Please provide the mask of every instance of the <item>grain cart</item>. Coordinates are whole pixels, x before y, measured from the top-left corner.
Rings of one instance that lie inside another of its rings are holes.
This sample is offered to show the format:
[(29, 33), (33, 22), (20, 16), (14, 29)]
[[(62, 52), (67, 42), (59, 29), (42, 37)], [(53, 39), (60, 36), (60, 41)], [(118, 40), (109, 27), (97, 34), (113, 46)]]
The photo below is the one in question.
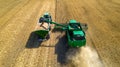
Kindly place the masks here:
[[(55, 24), (56, 25), (55, 28), (60, 28), (64, 31), (66, 32), (68, 42), (68, 46), (71, 47), (80, 47), (85, 45), (86, 43), (85, 33), (83, 29), (82, 28), (81, 23), (76, 21), (77, 20), (69, 20), (67, 24), (67, 25), (60, 24), (56, 22), (51, 21), (53, 20), (47, 19), (45, 17), (41, 17), (40, 22), (49, 23), (51, 26), (51, 24)], [(43, 38), (46, 37), (46, 36), (50, 30), (41, 30), (43, 31), (39, 30), (35, 32), (41, 37), (42, 35)], [(86, 23), (85, 26), (87, 26)], [(50, 26), (49, 27), (50, 29)]]

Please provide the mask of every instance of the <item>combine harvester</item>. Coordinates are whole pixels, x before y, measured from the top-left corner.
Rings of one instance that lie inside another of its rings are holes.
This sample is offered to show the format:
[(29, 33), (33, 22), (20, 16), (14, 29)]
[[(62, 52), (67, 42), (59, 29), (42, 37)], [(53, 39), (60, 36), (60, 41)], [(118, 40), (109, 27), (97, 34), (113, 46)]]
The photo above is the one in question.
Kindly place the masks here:
[(49, 13), (45, 13), (39, 20), (39, 22), (41, 25), (39, 26), (45, 25), (43, 24), (47, 24), (48, 25), (46, 29), (42, 30), (44, 29), (40, 30), (40, 29), (35, 31), (36, 34), (40, 37), (40, 41), (44, 41), (49, 39), (50, 38), (49, 34), (50, 35), (51, 26), (49, 25), (53, 24), (57, 25), (54, 27), (56, 28), (59, 29), (57, 28), (61, 29), (66, 32), (68, 44), (69, 47), (79, 47), (87, 45), (86, 44), (85, 32), (84, 31), (82, 27), (82, 26), (87, 27), (87, 26), (85, 23), (84, 25), (79, 22), (78, 22), (75, 20), (69, 20), (69, 23), (68, 21), (67, 25), (56, 23), (58, 22), (53, 22), (50, 14)]

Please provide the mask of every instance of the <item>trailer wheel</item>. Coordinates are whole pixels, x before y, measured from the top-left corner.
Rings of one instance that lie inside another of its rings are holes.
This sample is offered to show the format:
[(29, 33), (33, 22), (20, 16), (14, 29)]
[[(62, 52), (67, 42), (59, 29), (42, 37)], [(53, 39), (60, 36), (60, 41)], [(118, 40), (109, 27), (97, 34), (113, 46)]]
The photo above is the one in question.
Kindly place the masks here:
[(46, 40), (50, 39), (50, 35), (49, 33), (46, 37)]
[(51, 26), (50, 25), (49, 30), (51, 30)]

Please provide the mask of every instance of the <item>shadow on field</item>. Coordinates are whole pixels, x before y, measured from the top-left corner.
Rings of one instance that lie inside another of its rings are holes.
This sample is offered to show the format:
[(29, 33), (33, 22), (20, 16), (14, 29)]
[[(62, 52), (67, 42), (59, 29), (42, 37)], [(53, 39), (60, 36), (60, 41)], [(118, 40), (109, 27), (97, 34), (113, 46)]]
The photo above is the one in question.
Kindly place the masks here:
[(38, 48), (42, 42), (40, 42), (38, 41), (38, 37), (33, 31), (30, 35), (25, 47), (28, 48)]
[(59, 33), (66, 32), (64, 31), (60, 28), (55, 28), (51, 31), (55, 33), (56, 32), (61, 32)]
[(71, 63), (71, 59), (76, 56), (76, 54), (79, 50), (79, 48), (76, 48), (68, 47), (67, 40), (67, 38), (65, 34), (63, 37), (59, 38), (59, 42), (58, 40), (57, 44), (55, 44), (55, 54), (57, 54), (57, 62), (61, 64), (62, 65), (69, 65), (70, 63), (73, 67), (73, 63), (72, 65)]
[(67, 41), (66, 36), (62, 36), (64, 37), (59, 38), (59, 40), (57, 44), (55, 44), (55, 54), (57, 54), (57, 62), (61, 64), (65, 64), (66, 62), (67, 57), (66, 59), (66, 53), (68, 49), (66, 45), (67, 45)]

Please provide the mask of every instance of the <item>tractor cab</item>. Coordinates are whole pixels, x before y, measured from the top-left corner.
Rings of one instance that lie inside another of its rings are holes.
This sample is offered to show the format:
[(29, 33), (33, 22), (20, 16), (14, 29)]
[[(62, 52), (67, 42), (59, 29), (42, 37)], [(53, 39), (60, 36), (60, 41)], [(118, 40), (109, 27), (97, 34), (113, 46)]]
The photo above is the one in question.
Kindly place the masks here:
[(44, 23), (48, 23), (52, 22), (52, 18), (50, 14), (51, 13), (44, 13), (44, 14), (41, 18), (40, 16), (39, 23), (46, 22)]
[(51, 18), (50, 13), (46, 13), (42, 16), (45, 18), (50, 18), (50, 16)]

